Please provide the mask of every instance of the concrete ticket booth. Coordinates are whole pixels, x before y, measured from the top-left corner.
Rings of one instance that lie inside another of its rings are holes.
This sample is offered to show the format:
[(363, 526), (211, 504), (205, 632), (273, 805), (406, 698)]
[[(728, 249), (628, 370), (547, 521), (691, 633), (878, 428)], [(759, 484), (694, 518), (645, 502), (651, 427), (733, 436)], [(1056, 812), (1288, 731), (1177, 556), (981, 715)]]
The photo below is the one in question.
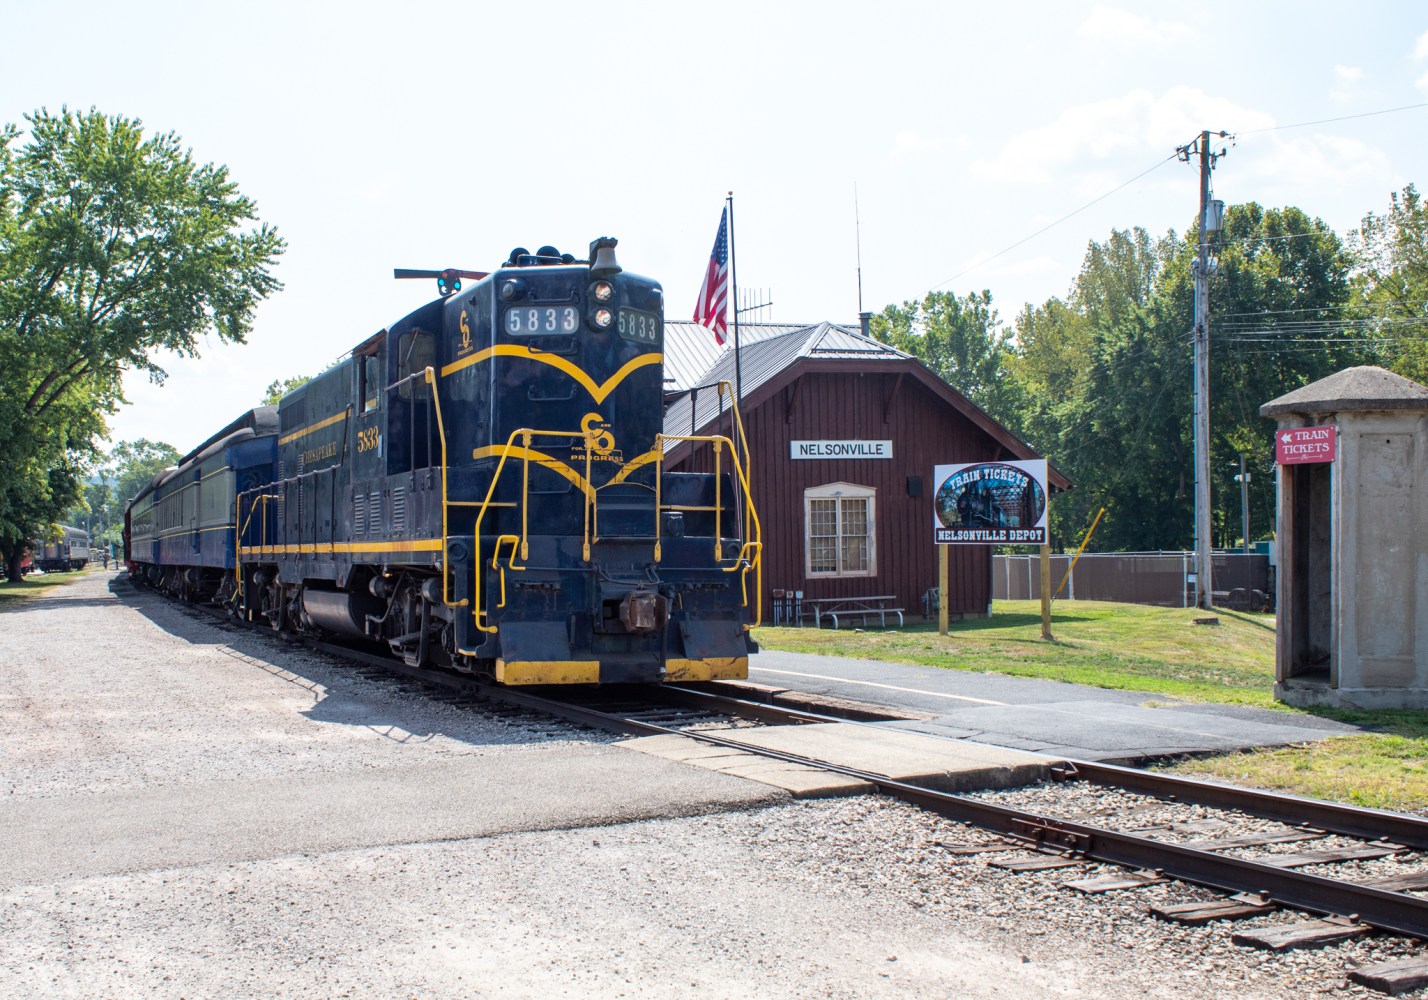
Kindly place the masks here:
[(1370, 708), (1428, 708), (1428, 387), (1375, 366), (1349, 368), (1262, 405), (1260, 415), (1277, 419), (1276, 456), (1279, 463), (1276, 697), (1290, 704)]

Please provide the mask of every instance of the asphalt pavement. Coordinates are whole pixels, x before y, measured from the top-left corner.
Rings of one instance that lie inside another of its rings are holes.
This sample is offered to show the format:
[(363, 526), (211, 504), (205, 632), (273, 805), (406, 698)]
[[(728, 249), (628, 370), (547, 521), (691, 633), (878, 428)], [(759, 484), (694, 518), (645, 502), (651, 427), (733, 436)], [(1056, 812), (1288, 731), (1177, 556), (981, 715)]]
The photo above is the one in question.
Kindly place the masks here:
[(1359, 731), (1354, 726), (1297, 712), (1182, 701), (1141, 692), (1111, 690), (1045, 680), (895, 663), (763, 650), (751, 659), (750, 680), (760, 684), (828, 697), (860, 701), (932, 716), (927, 719), (881, 724), (933, 735), (1086, 760), (1132, 763), (1159, 757), (1293, 744)]

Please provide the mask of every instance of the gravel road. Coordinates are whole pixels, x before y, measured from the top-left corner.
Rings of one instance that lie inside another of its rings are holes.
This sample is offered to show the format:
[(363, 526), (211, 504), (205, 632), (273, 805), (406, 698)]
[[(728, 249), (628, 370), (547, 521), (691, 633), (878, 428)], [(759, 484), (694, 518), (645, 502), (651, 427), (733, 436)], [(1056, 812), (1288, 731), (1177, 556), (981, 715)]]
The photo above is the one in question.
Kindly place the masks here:
[[(1210, 896), (1175, 884), (1085, 898), (1060, 886), (1100, 866), (1023, 875), (988, 868), (989, 855), (953, 855), (947, 848), (987, 840), (984, 834), (882, 799), (862, 798), (738, 808), (722, 801), (706, 814), (325, 851), (278, 850), (247, 860), (151, 865), (142, 871), (31, 880), (0, 890), (0, 997), (396, 996), (400, 997), (911, 997), (1288, 998), (1375, 995), (1345, 982), (1347, 968), (1418, 950), (1401, 940), (1362, 941), (1322, 951), (1273, 955), (1233, 946), (1228, 923), (1192, 930), (1147, 919), (1148, 903)], [(603, 738), (552, 723), (478, 715), (374, 682), (319, 655), (222, 630), (97, 573), (21, 610), (0, 614), (1, 810), (16, 823), (57, 799), (95, 802), (137, 789), (213, 787), (263, 776), (341, 775), (483, 755), (565, 768), (587, 747), (592, 761), (624, 752)]]

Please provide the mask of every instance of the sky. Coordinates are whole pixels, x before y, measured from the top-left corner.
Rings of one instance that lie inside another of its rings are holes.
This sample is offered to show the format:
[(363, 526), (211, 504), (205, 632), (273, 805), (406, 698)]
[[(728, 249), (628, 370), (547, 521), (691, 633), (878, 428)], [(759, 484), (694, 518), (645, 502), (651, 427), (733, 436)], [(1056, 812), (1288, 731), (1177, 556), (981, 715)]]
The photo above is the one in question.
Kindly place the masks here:
[(1428, 102), (1428, 5), (1418, 2), (1007, 3), (669, 2), (396, 4), (389, 2), (107, 3), (0, 0), (7, 52), (0, 66), (0, 121), (17, 122), (35, 108), (98, 108), (180, 136), (199, 162), (219, 162), (289, 243), (275, 273), (286, 286), (259, 307), (246, 345), (205, 341), (200, 359), (165, 359), (166, 382), (126, 379), (127, 405), (110, 419), (111, 440), (163, 439), (184, 452), (256, 403), (272, 380), (312, 373), (435, 295), (434, 283), (392, 280), (392, 267), (494, 269), (513, 247), (551, 244), (582, 258), (595, 236), (617, 236), (622, 266), (663, 282), (669, 320), (691, 316), (727, 192), (734, 191), (736, 268), (741, 293), (769, 303), (758, 318), (780, 322), (855, 321), (860, 305), (871, 312), (938, 291), (989, 291), (1003, 321), (1071, 288), (1089, 242), (1130, 226), (1183, 232), (1195, 219), (1197, 174), (1173, 155), (1203, 129), (1235, 133), (1213, 176), (1214, 195), (1230, 204), (1295, 205), (1345, 234), (1409, 182), (1428, 187), (1428, 107), (1369, 114)]

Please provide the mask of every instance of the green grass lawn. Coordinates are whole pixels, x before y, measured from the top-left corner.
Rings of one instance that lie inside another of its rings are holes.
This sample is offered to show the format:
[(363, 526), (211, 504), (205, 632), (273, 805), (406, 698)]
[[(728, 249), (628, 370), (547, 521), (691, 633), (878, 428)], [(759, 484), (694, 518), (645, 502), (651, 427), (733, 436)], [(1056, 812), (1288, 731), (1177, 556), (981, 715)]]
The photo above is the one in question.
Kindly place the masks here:
[[(47, 593), (62, 585), (70, 583), (97, 569), (86, 566), (84, 570), (60, 573), (34, 573), (27, 575), (20, 583), (12, 583), (0, 580), (0, 612), (15, 610), (23, 600)], [(105, 572), (102, 568), (98, 568), (98, 572)]]
[(1329, 739), (1295, 747), (1263, 749), (1183, 762), (1167, 770), (1183, 774), (1272, 789), (1368, 807), (1420, 812), (1428, 810), (1428, 713), (1403, 711), (1341, 712), (1323, 714), (1371, 728), (1375, 732)]
[(1195, 625), (1205, 611), (1086, 601), (1061, 601), (1052, 606), (1053, 643), (1040, 640), (1040, 602), (998, 601), (990, 620), (952, 623), (947, 636), (939, 635), (935, 624), (860, 631), (775, 627), (758, 628), (755, 635), (763, 648), (1049, 679), (1144, 693), (1148, 706), (1167, 699), (1239, 704), (1338, 719), (1365, 727), (1369, 732), (1293, 747), (1252, 751), (1189, 761), (1167, 768), (1172, 771), (1367, 806), (1404, 810), (1428, 810), (1428, 712), (1361, 712), (1295, 709), (1273, 701), (1275, 618), (1216, 609), (1219, 625)]
[(73, 573), (32, 573), (18, 583), (0, 580), (0, 611), (12, 611), (18, 608), (23, 600), (39, 596), (84, 576), (84, 569)]
[(989, 620), (952, 623), (947, 636), (939, 635), (935, 624), (911, 624), (902, 629), (841, 630), (780, 627), (759, 628), (754, 636), (764, 648), (1050, 679), (1192, 700), (1271, 706), (1274, 669), (1274, 618), (1218, 610), (1219, 625), (1194, 625), (1193, 619), (1207, 615), (1202, 611), (1092, 601), (1056, 602), (1052, 614), (1053, 643), (1041, 641), (1039, 601), (998, 601)]

